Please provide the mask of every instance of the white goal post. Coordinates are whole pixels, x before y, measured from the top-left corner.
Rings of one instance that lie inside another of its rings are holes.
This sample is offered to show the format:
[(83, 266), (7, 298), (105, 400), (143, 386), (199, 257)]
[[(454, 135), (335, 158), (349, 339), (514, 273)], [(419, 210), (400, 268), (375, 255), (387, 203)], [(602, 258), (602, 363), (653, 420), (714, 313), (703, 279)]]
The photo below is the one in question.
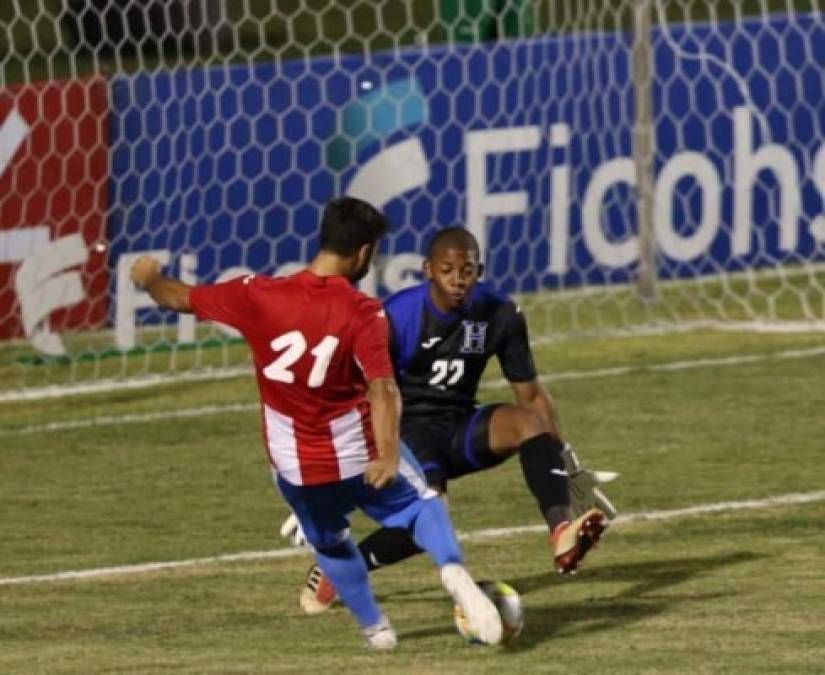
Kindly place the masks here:
[(825, 325), (825, 22), (820, 0), (385, 0), (284, 0), (170, 0), (11, 0), (0, 7), (0, 388), (9, 396), (24, 389), (163, 376), (197, 377), (245, 366), (248, 356), (235, 335), (160, 311), (128, 282), (128, 267), (138, 254), (153, 253), (177, 276), (189, 282), (211, 282), (251, 271), (280, 275), (300, 268), (315, 251), (318, 216), (325, 200), (342, 192), (368, 198), (386, 211), (394, 227), (364, 288), (380, 297), (416, 281), (425, 242), (440, 228), (460, 223), (481, 241), (490, 278), (524, 304), (535, 340), (696, 325), (818, 329)]

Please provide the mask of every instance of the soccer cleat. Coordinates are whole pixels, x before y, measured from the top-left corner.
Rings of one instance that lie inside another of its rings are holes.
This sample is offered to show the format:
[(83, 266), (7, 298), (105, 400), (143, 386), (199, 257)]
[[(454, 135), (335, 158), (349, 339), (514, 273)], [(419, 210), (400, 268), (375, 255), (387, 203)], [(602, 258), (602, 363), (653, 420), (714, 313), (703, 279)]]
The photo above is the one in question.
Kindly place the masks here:
[(463, 566), (458, 564), (447, 564), (441, 568), (441, 579), (444, 587), (452, 597), (463, 613), (469, 624), (470, 631), (480, 642), (492, 645), (501, 644), (503, 637), (503, 627), (501, 617), (494, 603), (478, 586)]
[(299, 605), (306, 614), (319, 614), (329, 609), (337, 597), (337, 593), (333, 585), (326, 577), (318, 565), (313, 564), (308, 572), (305, 584), (299, 595)]
[(387, 650), (392, 649), (397, 646), (397, 636), (387, 617), (382, 615), (378, 623), (362, 630), (366, 639), (368, 648), (375, 650)]
[(575, 572), (581, 561), (590, 549), (597, 544), (606, 526), (604, 513), (598, 509), (592, 508), (571, 522), (562, 523), (557, 526), (551, 536), (552, 545), (554, 549), (555, 568), (561, 574), (571, 574)]

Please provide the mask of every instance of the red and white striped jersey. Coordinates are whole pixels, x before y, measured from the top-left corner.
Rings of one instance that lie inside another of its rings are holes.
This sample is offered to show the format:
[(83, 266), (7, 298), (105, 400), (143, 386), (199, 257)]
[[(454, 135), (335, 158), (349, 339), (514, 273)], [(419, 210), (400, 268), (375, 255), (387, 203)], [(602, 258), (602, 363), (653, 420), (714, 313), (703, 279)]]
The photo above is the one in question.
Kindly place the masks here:
[(367, 380), (394, 376), (388, 352), (388, 323), (380, 302), (357, 291), (345, 277), (320, 277), (307, 270), (288, 277), (277, 278), (250, 276), (219, 284), (196, 286), (190, 293), (190, 303), (198, 318), (212, 320), (231, 326), (242, 332), (252, 351), (262, 406), (264, 437), (271, 463), (283, 478), (295, 485), (315, 485), (337, 481), (362, 473), (376, 453), (371, 424), (369, 405), (365, 397)]

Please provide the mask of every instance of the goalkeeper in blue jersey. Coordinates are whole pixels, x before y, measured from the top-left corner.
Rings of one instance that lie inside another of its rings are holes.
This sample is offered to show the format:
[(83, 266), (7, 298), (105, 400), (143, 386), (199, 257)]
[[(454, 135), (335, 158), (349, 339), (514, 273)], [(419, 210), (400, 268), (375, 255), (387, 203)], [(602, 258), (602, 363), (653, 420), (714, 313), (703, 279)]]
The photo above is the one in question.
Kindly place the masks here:
[[(564, 443), (556, 423), (553, 402), (538, 377), (528, 340), (526, 320), (513, 301), (479, 280), (482, 271), (478, 244), (470, 232), (457, 226), (440, 231), (432, 240), (424, 265), (426, 282), (396, 293), (384, 303), (391, 326), (391, 354), (403, 401), (400, 437), (419, 459), (429, 485), (445, 497), (449, 480), (499, 465), (513, 455), (518, 455), (527, 485), (547, 523), (556, 571), (565, 574), (575, 571), (583, 557), (598, 540), (615, 510), (597, 485), (617, 477), (614, 473), (583, 470), (571, 448)], [(395, 563), (421, 552), (405, 529), (382, 528), (367, 536), (358, 546), (370, 570)], [(516, 404), (477, 405), (476, 397), (480, 379), (490, 358), (496, 355), (512, 388)], [(309, 613), (323, 612), (337, 597), (333, 586), (314, 565), (299, 598), (302, 608)], [(281, 533), (300, 544), (301, 533), (292, 517), (285, 522)]]

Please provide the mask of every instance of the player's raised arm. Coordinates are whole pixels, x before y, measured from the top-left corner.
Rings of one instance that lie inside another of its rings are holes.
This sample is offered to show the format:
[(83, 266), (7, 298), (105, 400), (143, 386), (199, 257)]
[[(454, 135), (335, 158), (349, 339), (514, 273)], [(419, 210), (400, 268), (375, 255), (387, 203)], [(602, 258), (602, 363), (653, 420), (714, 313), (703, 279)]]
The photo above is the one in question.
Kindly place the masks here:
[(383, 488), (394, 480), (398, 470), (399, 458), (399, 423), (401, 400), (395, 380), (391, 377), (382, 377), (369, 381), (367, 395), (370, 403), (373, 431), (378, 457), (369, 463), (365, 473), (365, 481), (374, 487)]
[(161, 272), (160, 262), (149, 256), (142, 256), (134, 262), (130, 272), (130, 278), (136, 286), (147, 291), (154, 301), (161, 307), (179, 312), (193, 312), (190, 302), (190, 292), (193, 287), (176, 279), (164, 276)]

